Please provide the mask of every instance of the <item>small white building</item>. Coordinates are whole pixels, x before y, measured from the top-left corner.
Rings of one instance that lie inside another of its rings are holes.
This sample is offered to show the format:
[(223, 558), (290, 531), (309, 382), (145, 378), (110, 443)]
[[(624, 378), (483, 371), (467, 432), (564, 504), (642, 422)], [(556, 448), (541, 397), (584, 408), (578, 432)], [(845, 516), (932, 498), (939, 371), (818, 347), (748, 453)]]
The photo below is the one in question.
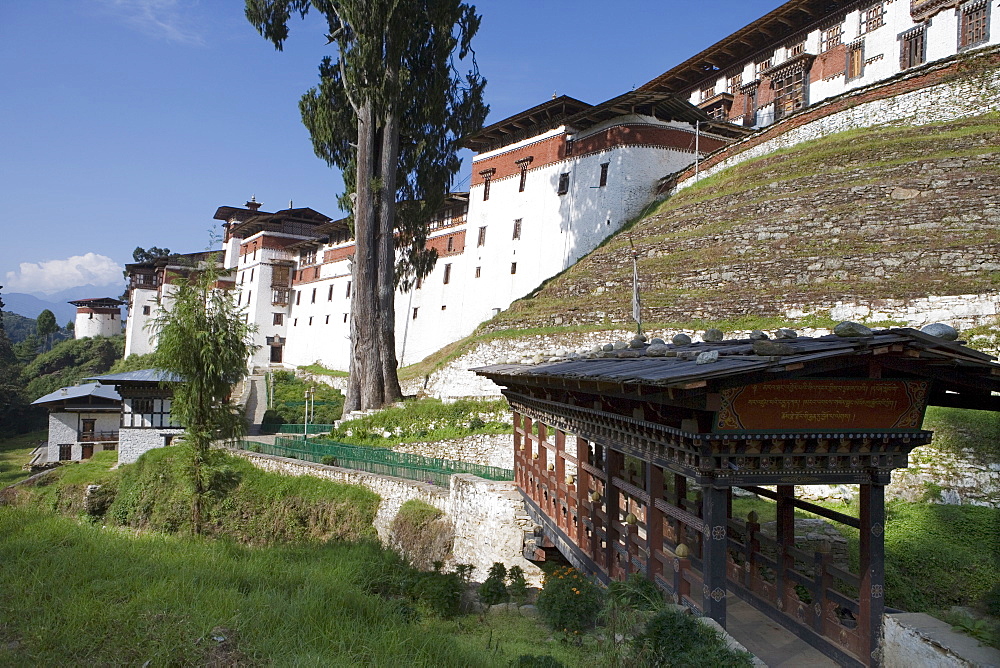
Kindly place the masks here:
[(78, 461), (90, 458), (96, 452), (117, 449), (119, 438), (121, 399), (115, 388), (94, 383), (61, 388), (34, 401), (33, 405), (44, 405), (49, 411), (47, 458), (48, 463), (62, 461)]
[(99, 376), (90, 379), (106, 387), (113, 386), (120, 398), (118, 439), (119, 463), (133, 463), (144, 453), (152, 449), (169, 445), (176, 436), (183, 433), (184, 429), (170, 414), (172, 395), (169, 383), (180, 380), (176, 375), (155, 369), (144, 370)]
[(122, 333), (122, 324), (120, 306), (125, 303), (115, 298), (94, 298), (68, 302), (77, 307), (74, 329), (74, 335), (75, 339), (98, 337), (111, 337)]

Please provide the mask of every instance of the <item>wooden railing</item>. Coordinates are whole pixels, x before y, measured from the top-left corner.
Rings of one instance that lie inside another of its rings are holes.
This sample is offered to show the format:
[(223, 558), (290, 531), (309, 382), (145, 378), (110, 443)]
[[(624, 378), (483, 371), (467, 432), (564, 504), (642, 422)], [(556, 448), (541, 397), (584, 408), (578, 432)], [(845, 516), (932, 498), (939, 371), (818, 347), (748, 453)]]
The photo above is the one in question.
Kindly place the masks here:
[(119, 431), (104, 431), (82, 432), (82, 431), (78, 433), (78, 442), (117, 442), (119, 439)]
[[(865, 640), (858, 621), (862, 618), (857, 597), (860, 577), (834, 565), (829, 551), (806, 551), (762, 533), (754, 513), (746, 521), (729, 517), (724, 528), (703, 520), (701, 501), (688, 498), (687, 479), (643, 461), (640, 473), (626, 466), (623, 453), (592, 445), (583, 439), (515, 412), (515, 454), (514, 477), (518, 486), (554, 527), (572, 542), (574, 548), (594, 564), (603, 580), (621, 580), (636, 572), (650, 579), (675, 601), (703, 615), (728, 592), (707, 586), (703, 562), (706, 543), (726, 539), (724, 589), (746, 600), (759, 602), (770, 616), (814, 634), (851, 657), (865, 656)], [(857, 519), (811, 504), (794, 501), (822, 515), (857, 527)], [(774, 496), (774, 492), (759, 490), (766, 496)], [(664, 485), (665, 476), (671, 479), (671, 485)], [(652, 497), (646, 489), (658, 490)]]

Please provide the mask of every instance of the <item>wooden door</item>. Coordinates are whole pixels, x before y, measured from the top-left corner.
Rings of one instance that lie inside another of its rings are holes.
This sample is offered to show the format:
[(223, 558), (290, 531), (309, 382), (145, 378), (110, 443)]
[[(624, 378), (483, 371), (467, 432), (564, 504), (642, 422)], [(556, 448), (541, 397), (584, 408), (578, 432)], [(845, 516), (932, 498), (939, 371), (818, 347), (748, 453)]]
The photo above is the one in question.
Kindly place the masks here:
[(91, 443), (86, 443), (81, 445), (82, 452), (81, 457), (83, 459), (88, 459), (92, 457), (94, 450), (94, 445)]

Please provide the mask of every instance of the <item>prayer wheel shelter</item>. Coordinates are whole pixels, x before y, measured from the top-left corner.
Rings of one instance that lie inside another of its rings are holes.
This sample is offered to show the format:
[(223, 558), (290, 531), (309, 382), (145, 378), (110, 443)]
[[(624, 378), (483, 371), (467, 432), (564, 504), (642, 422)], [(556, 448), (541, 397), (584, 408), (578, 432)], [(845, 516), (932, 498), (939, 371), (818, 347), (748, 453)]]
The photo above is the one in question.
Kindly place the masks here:
[[(884, 604), (884, 490), (893, 469), (906, 467), (910, 450), (930, 442), (932, 434), (921, 429), (926, 405), (1000, 410), (1000, 369), (993, 357), (956, 342), (911, 329), (868, 330), (858, 327), (859, 336), (798, 337), (783, 329), (778, 339), (730, 340), (673, 345), (635, 340), (631, 345), (539, 365), (505, 364), (474, 369), (500, 385), (514, 412), (515, 479), (530, 513), (544, 530), (544, 547), (556, 547), (572, 564), (606, 582), (641, 572), (676, 601), (725, 625), (727, 597), (738, 596), (845, 666), (879, 666)], [(860, 572), (834, 562), (828, 550), (796, 547), (794, 511), (797, 507), (859, 530)], [(861, 516), (852, 517), (796, 498), (795, 485), (858, 485)], [(745, 519), (732, 516), (732, 498), (737, 487), (776, 501), (775, 531), (763, 531), (755, 512)]]

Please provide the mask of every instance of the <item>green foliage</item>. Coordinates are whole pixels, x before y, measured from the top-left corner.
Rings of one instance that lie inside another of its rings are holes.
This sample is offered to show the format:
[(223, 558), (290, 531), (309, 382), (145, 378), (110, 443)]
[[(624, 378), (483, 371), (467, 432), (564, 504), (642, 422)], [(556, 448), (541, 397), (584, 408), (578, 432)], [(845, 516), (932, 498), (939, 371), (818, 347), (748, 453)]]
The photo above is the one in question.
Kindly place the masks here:
[(478, 590), (479, 600), (486, 605), (494, 605), (505, 602), (508, 598), (508, 594), (505, 582), (507, 575), (507, 569), (502, 563), (496, 562), (490, 567), (487, 577)]
[(177, 254), (173, 254), (169, 248), (161, 248), (153, 246), (148, 249), (136, 246), (132, 254), (134, 262), (139, 263), (143, 263), (152, 262), (158, 259), (169, 257)]
[(926, 411), (923, 429), (935, 432), (931, 446), (936, 449), (961, 455), (970, 453), (980, 463), (989, 465), (1000, 462), (1000, 413), (983, 410), (975, 410), (929, 406)]
[(449, 403), (434, 399), (423, 399), (415, 401), (407, 401), (400, 407), (392, 407), (342, 424), (330, 433), (332, 439), (349, 444), (387, 447), (398, 443), (436, 441), (463, 437), (475, 433), (497, 434), (510, 433), (509, 407), (505, 400), (477, 399), (465, 399)]
[(0, 438), (0, 489), (29, 476), (30, 472), (23, 469), (24, 465), (29, 464), (32, 452), (37, 446), (46, 444), (47, 431), (41, 430), (6, 438)]
[(318, 362), (313, 363), (313, 364), (305, 366), (299, 366), (298, 369), (305, 372), (316, 375), (324, 375), (334, 377), (347, 377), (349, 376), (348, 372), (325, 368)]
[(527, 601), (529, 594), (528, 586), (523, 569), (519, 565), (514, 565), (507, 571), (507, 592), (511, 599), (520, 605)]
[(51, 310), (45, 309), (39, 315), (36, 320), (36, 330), (37, 334), (45, 339), (51, 348), (51, 341), (50, 336), (60, 330), (55, 317)]
[(982, 607), (987, 614), (993, 617), (1000, 619), (1000, 582), (998, 582), (984, 594), (982, 601)]
[(4, 328), (11, 343), (16, 344), (23, 341), (30, 336), (36, 336), (37, 325), (35, 320), (9, 311), (4, 311), (2, 315), (2, 323)]
[[(348, 540), (374, 536), (372, 524), (378, 503), (378, 496), (362, 487), (342, 484), (306, 476), (285, 476), (264, 472), (245, 460), (219, 451), (211, 451), (204, 470), (206, 485), (203, 508), (204, 533), (254, 545), (281, 542)], [(155, 449), (146, 453), (133, 465), (121, 469), (116, 495), (107, 512), (107, 520), (122, 526), (172, 533), (189, 531), (191, 526), (190, 504), (194, 489), (191, 481), (189, 444)]]
[(269, 412), (272, 417), (279, 416), (279, 420), (269, 419), (265, 416), (264, 422), (271, 424), (302, 424), (305, 417), (305, 391), (312, 388), (314, 393), (310, 405), (314, 407), (312, 415), (309, 420), (310, 424), (332, 424), (342, 417), (344, 397), (340, 391), (322, 383), (311, 384), (287, 371), (272, 372), (273, 386), (273, 395)]
[(215, 256), (211, 255), (191, 275), (177, 282), (170, 310), (160, 310), (152, 321), (152, 329), (158, 338), (154, 367), (176, 374), (183, 380), (171, 384), (172, 393), (171, 416), (185, 426), (185, 440), (190, 449), (190, 473), (193, 483), (191, 528), (197, 534), (203, 529), (201, 509), (207, 489), (206, 466), (210, 444), (217, 439), (237, 439), (245, 433), (244, 417), (231, 396), (232, 388), (247, 375), (247, 362), (257, 347), (251, 342), (255, 326), (246, 322), (230, 291), (216, 288), (220, 275)]
[(624, 581), (614, 581), (607, 587), (607, 595), (609, 599), (637, 610), (644, 611), (657, 610), (663, 606), (664, 600), (663, 594), (652, 581), (638, 574), (632, 574)]
[(594, 625), (603, 604), (603, 592), (599, 587), (573, 568), (568, 566), (556, 568), (546, 575), (543, 588), (538, 597), (537, 606), (541, 618), (553, 629), (574, 632), (582, 631)]
[(133, 354), (117, 360), (112, 366), (108, 373), (121, 373), (156, 368), (157, 361), (155, 352), (145, 354)]
[(942, 619), (952, 625), (953, 630), (964, 633), (976, 639), (982, 643), (1000, 649), (1000, 619), (989, 619), (976, 616), (961, 608), (955, 608), (941, 615)]
[(461, 611), (461, 597), (465, 587), (464, 583), (457, 573), (443, 573), (438, 571), (415, 573), (415, 579), (409, 590), (410, 597), (429, 612), (446, 619), (456, 616)]
[(420, 569), (429, 569), (435, 561), (443, 561), (451, 551), (454, 533), (450, 523), (442, 519), (444, 514), (435, 507), (417, 499), (412, 499), (402, 504), (391, 525), (392, 536), (396, 545), (413, 566)]
[(986, 507), (891, 502), (887, 504), (886, 541), (886, 596), (888, 605), (914, 612), (946, 609), (952, 606), (976, 604), (1000, 579), (1000, 510)]
[(483, 659), (479, 643), (467, 641), (440, 622), (418, 623), (400, 601), (366, 593), (362, 587), (374, 564), (396, 558), (373, 541), (251, 548), (229, 541), (195, 540), (149, 533), (106, 529), (26, 509), (0, 507), (0, 600), (4, 611), (0, 634), (0, 665), (85, 665), (218, 666), (278, 665), (455, 667), (480, 665), (501, 667), (509, 662), (506, 657)]
[(124, 348), (124, 335), (117, 335), (112, 337), (98, 337), (66, 340), (54, 345), (52, 349), (37, 356), (30, 364), (26, 365), (22, 373), (26, 394), (33, 400), (52, 392), (62, 387), (76, 384), (88, 377), (105, 374), (110, 370), (115, 361), (122, 357)]
[(563, 668), (564, 664), (553, 657), (549, 655), (530, 655), (527, 654), (518, 656), (513, 665), (517, 668)]
[(716, 630), (700, 622), (693, 616), (673, 610), (662, 610), (649, 620), (643, 632), (635, 638), (633, 643), (641, 665), (670, 666), (683, 666), (692, 668), (741, 667), (750, 668), (753, 664), (750, 654), (729, 650)]

